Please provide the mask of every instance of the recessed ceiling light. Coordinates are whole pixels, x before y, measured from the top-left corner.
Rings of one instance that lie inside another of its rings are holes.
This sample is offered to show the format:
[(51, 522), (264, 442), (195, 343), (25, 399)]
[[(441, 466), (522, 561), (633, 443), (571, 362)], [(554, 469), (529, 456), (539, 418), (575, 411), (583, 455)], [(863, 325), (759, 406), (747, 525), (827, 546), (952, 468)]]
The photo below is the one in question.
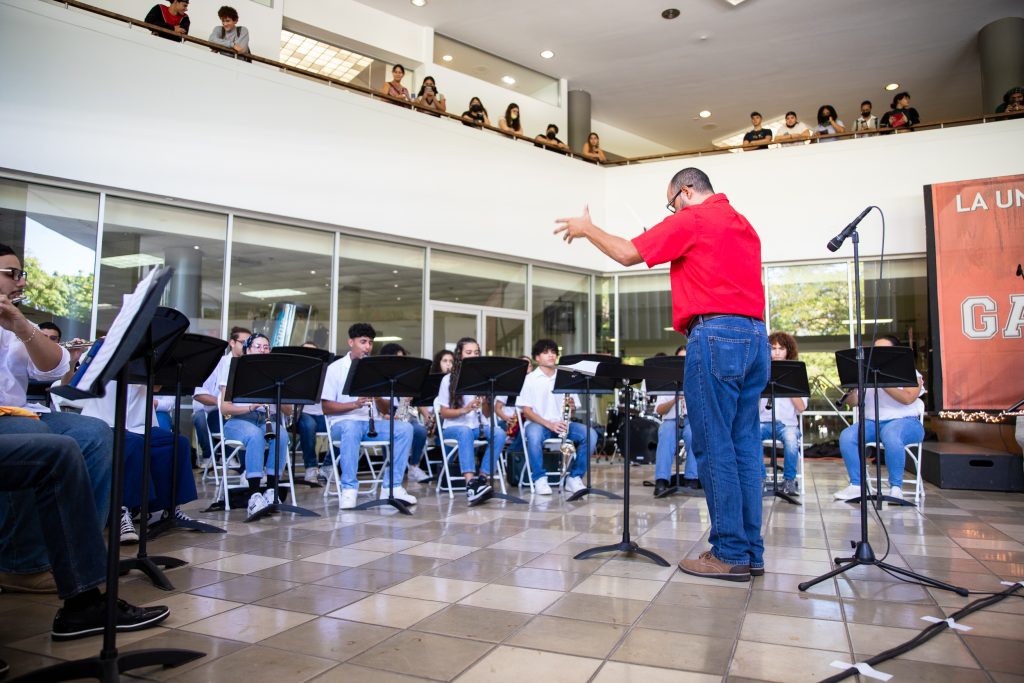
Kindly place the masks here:
[(680, 15), (680, 11), (675, 8), (670, 8), (665, 10), (661, 14), (662, 18), (667, 20), (671, 20), (676, 18)]
[(890, 83), (885, 86), (885, 90), (890, 91), (894, 91), (896, 90), (901, 86), (897, 83)]
[(411, 2), (414, 6), (421, 7), (425, 6), (427, 4), (426, 0), (411, 0)]
[(442, 60), (446, 62), (450, 62), (453, 60), (453, 56), (449, 54), (447, 54), (442, 56)]
[(503, 76), (501, 80), (506, 84), (509, 85), (514, 85), (516, 82), (515, 78), (507, 75)]
[(545, 50), (540, 53), (541, 57), (545, 59), (550, 59), (554, 57), (554, 52), (550, 50)]
[(699, 116), (702, 118), (708, 118), (711, 116), (711, 112), (707, 110), (703, 110), (699, 112)]

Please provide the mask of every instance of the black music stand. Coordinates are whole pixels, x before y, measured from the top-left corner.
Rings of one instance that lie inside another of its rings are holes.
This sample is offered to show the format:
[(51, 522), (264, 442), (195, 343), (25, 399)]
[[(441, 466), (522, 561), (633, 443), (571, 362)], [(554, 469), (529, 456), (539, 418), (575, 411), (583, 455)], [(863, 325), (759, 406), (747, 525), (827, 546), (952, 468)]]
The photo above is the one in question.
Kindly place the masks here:
[[(659, 494), (655, 494), (655, 498), (665, 498), (676, 493), (694, 491), (686, 495), (697, 495), (693, 489), (683, 490), (683, 477), (680, 471), (681, 462), (678, 456), (678, 442), (682, 440), (683, 426), (683, 417), (679, 410), (679, 406), (684, 383), (685, 371), (685, 356), (656, 356), (644, 360), (644, 367), (658, 367), (667, 369), (673, 375), (665, 379), (648, 381), (646, 394), (650, 396), (670, 395), (674, 397), (674, 408), (676, 416), (675, 460), (675, 473), (669, 487)], [(687, 450), (686, 457), (690, 458), (695, 456)]]
[[(586, 407), (587, 451), (586, 474), (586, 486), (573, 494), (566, 500), (575, 501), (589, 494), (601, 495), (613, 499), (621, 499), (619, 495), (605, 490), (591, 487), (591, 453), (596, 444), (590, 444), (590, 435), (592, 427), (592, 396), (613, 394), (615, 387), (615, 380), (608, 378), (599, 378), (572, 371), (558, 370), (553, 393), (576, 393), (582, 390)], [(572, 354), (564, 356), (560, 359), (560, 365), (572, 365), (581, 361), (617, 363), (621, 363), (621, 358), (592, 354)]]
[[(431, 360), (405, 356), (365, 356), (352, 361), (342, 393), (348, 396), (389, 397), (389, 405), (393, 406), (395, 397), (419, 397), (430, 369)], [(396, 455), (394, 447), (394, 415), (389, 417), (389, 438), (388, 479), (390, 483), (387, 499), (378, 498), (358, 505), (355, 509), (362, 510), (389, 504), (403, 514), (411, 515), (406, 502), (394, 497), (394, 487), (401, 485), (394, 477), (394, 462)]]
[(809, 396), (810, 392), (805, 363), (799, 361), (784, 360), (780, 361), (771, 361), (769, 381), (761, 396), (767, 398), (771, 409), (772, 431), (771, 464), (773, 475), (773, 495), (795, 505), (802, 505), (799, 501), (778, 489), (776, 410), (775, 405), (776, 399)]
[(108, 527), (107, 567), (105, 600), (106, 614), (101, 651), (98, 656), (55, 664), (14, 679), (22, 683), (48, 683), (89, 678), (111, 683), (116, 683), (124, 672), (151, 666), (176, 667), (206, 655), (201, 652), (177, 649), (150, 649), (119, 653), (116, 644), (117, 632), (116, 627), (119, 566), (119, 525), (113, 521), (113, 510), (120, 511), (123, 485), (126, 413), (127, 407), (128, 362), (135, 357), (146, 337), (161, 296), (173, 273), (173, 269), (157, 267), (140, 283), (111, 326), (107, 339), (109, 343), (94, 347), (69, 385), (54, 389), (53, 393), (71, 399), (103, 397), (106, 383), (116, 378), (114, 441), (112, 468), (111, 514)]
[[(271, 354), (283, 353), (320, 358), (326, 368), (335, 358), (334, 354), (324, 349), (301, 346), (279, 346), (271, 349)], [(293, 410), (291, 422), (293, 429), (289, 429), (289, 456), (294, 469), (298, 439), (300, 421), (303, 414), (303, 404), (293, 405)], [(306, 482), (310, 488), (320, 488), (319, 482), (315, 483)]]
[[(873, 347), (861, 349), (864, 361), (865, 385), (869, 384), (876, 393), (882, 388), (906, 387), (918, 385), (912, 348), (906, 347)], [(867, 493), (866, 482), (866, 437), (858, 442), (858, 454), (863, 465), (861, 496), (845, 501), (852, 504), (859, 504), (862, 496), (867, 495), (868, 500), (874, 502), (876, 510), (880, 510), (883, 501), (893, 505), (913, 507), (915, 503), (881, 494), (881, 438), (879, 425), (879, 405), (876, 399), (874, 407), (876, 466), (876, 490), (874, 494)], [(850, 389), (857, 388), (857, 349), (847, 349), (835, 352), (841, 388)], [(859, 406), (864, 407), (863, 392), (858, 395)], [(859, 422), (863, 423), (866, 417), (860, 409)], [(862, 431), (859, 425), (858, 434)]]
[[(447, 373), (431, 373), (427, 375), (422, 386), (420, 394), (412, 399), (410, 405), (415, 408), (426, 407), (432, 407), (435, 399), (439, 391), (440, 385)], [(440, 471), (438, 475), (432, 475), (420, 483), (427, 483), (434, 482), (440, 478)], [(437, 420), (439, 416), (435, 415), (433, 420)], [(445, 466), (442, 460), (442, 467)]]
[[(228, 346), (227, 341), (209, 336), (185, 333), (168, 360), (154, 377), (154, 384), (160, 384), (163, 388), (157, 393), (175, 395), (173, 427), (174, 436), (173, 459), (176, 469), (179, 446), (181, 399), (185, 393), (191, 393), (213, 373)], [(154, 539), (166, 531), (174, 529), (186, 529), (207, 533), (227, 533), (224, 529), (195, 520), (179, 520), (172, 510), (170, 515), (160, 520), (149, 529), (148, 539)], [(171, 486), (172, 504), (177, 502), (178, 478), (174, 475)]]
[[(616, 552), (641, 555), (664, 567), (671, 566), (660, 555), (642, 548), (630, 538), (629, 504), (630, 498), (630, 473), (631, 437), (629, 425), (629, 411), (627, 410), (623, 420), (626, 431), (624, 459), (623, 528), (622, 538), (619, 543), (588, 549), (576, 555), (574, 559), (587, 559), (595, 555), (608, 552)], [(587, 363), (579, 363), (572, 367), (560, 367), (560, 369), (570, 370), (598, 377), (611, 378), (624, 390), (627, 406), (631, 400), (632, 386), (646, 380), (662, 380), (667, 374), (663, 368), (635, 366), (613, 362)]]
[[(519, 395), (529, 369), (529, 362), (520, 358), (498, 357), (470, 357), (462, 361), (458, 382), (455, 389), (455, 395), (487, 395), (491, 405), (489, 442), (488, 447), (490, 454), (490, 472), (492, 480), (491, 497), (509, 501), (518, 504), (527, 504), (524, 499), (494, 490), (495, 465), (494, 438), (496, 426), (495, 404), (496, 396), (500, 394), (509, 398)], [(470, 506), (482, 504), (488, 498), (482, 498), (472, 502)]]
[[(164, 556), (149, 556), (147, 551), (149, 506), (149, 491), (151, 476), (151, 439), (154, 374), (170, 360), (176, 347), (189, 326), (188, 317), (174, 309), (159, 306), (155, 312), (143, 343), (139, 348), (142, 355), (131, 362), (127, 368), (129, 383), (146, 385), (146, 407), (144, 425), (144, 445), (142, 463), (140, 522), (138, 551), (135, 557), (120, 559), (120, 575), (125, 575), (137, 569), (147, 576), (155, 587), (168, 591), (175, 589), (162, 570), (174, 568), (187, 564), (185, 560)], [(172, 487), (177, 478), (177, 460), (172, 462)], [(111, 512), (119, 514), (120, 508)], [(175, 502), (172, 496), (171, 506)]]
[(282, 511), (304, 516), (321, 516), (315, 512), (296, 505), (281, 503), (279, 498), (280, 476), (280, 441), (282, 430), (282, 403), (311, 404), (319, 401), (322, 393), (326, 367), (320, 358), (279, 353), (247, 355), (232, 359), (225, 394), (225, 400), (241, 404), (250, 403), (275, 404), (274, 426), (275, 442), (273, 451), (274, 473), (277, 484), (274, 488), (274, 503), (244, 521), (250, 522), (270, 514)]

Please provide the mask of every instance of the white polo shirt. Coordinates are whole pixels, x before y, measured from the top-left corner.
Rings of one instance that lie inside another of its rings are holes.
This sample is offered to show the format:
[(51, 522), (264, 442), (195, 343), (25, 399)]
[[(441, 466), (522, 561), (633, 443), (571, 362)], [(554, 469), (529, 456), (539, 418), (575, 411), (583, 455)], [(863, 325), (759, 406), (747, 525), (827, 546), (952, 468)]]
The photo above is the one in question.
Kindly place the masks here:
[[(453, 426), (462, 426), (477, 429), (482, 418), (486, 425), (489, 419), (483, 417), (478, 409), (452, 418), (448, 418), (444, 419), (444, 426), (448, 427)], [(450, 387), (451, 373), (445, 375), (440, 384), (438, 395), (438, 404), (444, 408), (451, 408), (450, 391)], [(464, 405), (473, 399), (473, 396), (461, 396)]]
[[(566, 394), (553, 394), (557, 375), (555, 371), (550, 377), (539, 367), (526, 376), (522, 390), (516, 402), (518, 408), (530, 407), (539, 417), (551, 422), (563, 421), (563, 406)], [(578, 409), (581, 404), (577, 394), (569, 394), (573, 401), (574, 406)]]
[[(139, 435), (144, 434), (146, 410), (146, 386), (131, 383), (127, 389), (126, 430)], [(104, 397), (92, 399), (80, 399), (79, 402), (82, 407), (82, 415), (98, 418), (113, 428), (115, 415), (116, 401), (116, 381), (111, 381), (106, 384)], [(154, 409), (150, 406), (150, 418), (152, 427), (159, 426)]]
[[(670, 403), (674, 403), (675, 399), (675, 395), (669, 395), (665, 396), (659, 396), (656, 405), (661, 406)], [(663, 420), (671, 420), (676, 418), (676, 406), (673, 405), (662, 417)], [(686, 407), (685, 398), (681, 392), (680, 395), (681, 413), (685, 418), (686, 414)]]
[[(865, 391), (864, 409), (863, 418), (870, 421), (875, 420), (875, 410), (876, 392), (879, 412), (878, 419), (884, 421), (907, 417), (916, 417), (924, 412), (924, 405), (920, 397), (926, 392), (921, 386), (918, 393), (919, 398), (909, 404), (903, 404), (891, 396), (882, 388), (877, 391), (870, 389)], [(919, 382), (923, 379), (920, 373), (916, 371), (916, 376)]]
[[(352, 403), (358, 401), (360, 397), (350, 396), (343, 393), (344, 388), (352, 362), (351, 354), (347, 353), (329, 365), (326, 373), (321, 399), (341, 403)], [(342, 420), (367, 421), (372, 411), (375, 418), (380, 417), (372, 402), (364, 408), (360, 408), (343, 413), (330, 416), (332, 420)]]
[(32, 361), (24, 345), (13, 332), (0, 328), (0, 405), (28, 409), (38, 413), (48, 413), (50, 409), (40, 404), (28, 404), (26, 393), (29, 381), (52, 381), (60, 379), (70, 368), (70, 357), (67, 349), (61, 349), (62, 355), (56, 367), (49, 371), (41, 371)]

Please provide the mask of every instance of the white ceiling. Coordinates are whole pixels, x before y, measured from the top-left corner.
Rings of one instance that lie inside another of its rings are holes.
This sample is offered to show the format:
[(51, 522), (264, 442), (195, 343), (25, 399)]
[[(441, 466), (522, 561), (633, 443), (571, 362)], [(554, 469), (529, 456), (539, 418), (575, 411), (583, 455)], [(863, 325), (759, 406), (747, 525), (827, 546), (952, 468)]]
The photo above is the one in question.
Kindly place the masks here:
[[(892, 96), (882, 88), (893, 81), (909, 92), (924, 121), (974, 116), (983, 112), (976, 34), (985, 25), (1002, 17), (1024, 15), (1021, 0), (747, 0), (735, 8), (726, 0), (448, 0), (429, 0), (424, 8), (415, 7), (407, 0), (359, 0), (360, 2), (552, 76), (567, 79), (570, 87), (591, 92), (593, 118), (677, 149), (704, 147), (713, 139), (749, 125), (749, 111), (757, 109), (770, 119), (792, 109), (810, 125), (820, 104), (832, 104), (847, 123), (857, 116), (861, 99), (871, 99), (879, 115), (887, 109)], [(661, 18), (661, 11), (676, 6), (682, 15), (670, 22)], [(557, 54), (548, 61), (538, 55), (546, 48)], [(711, 110), (710, 119), (698, 119), (698, 111)]]

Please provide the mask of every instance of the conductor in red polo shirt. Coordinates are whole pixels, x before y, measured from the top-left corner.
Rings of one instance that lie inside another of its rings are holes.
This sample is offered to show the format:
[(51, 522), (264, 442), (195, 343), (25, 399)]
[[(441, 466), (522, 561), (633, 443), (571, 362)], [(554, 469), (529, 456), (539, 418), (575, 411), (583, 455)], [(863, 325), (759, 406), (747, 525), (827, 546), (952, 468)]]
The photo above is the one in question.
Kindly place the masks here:
[(678, 565), (683, 572), (703, 577), (745, 582), (764, 573), (761, 495), (763, 468), (758, 412), (759, 397), (767, 382), (770, 362), (766, 329), (763, 320), (764, 303), (759, 237), (748, 221), (732, 207), (724, 194), (715, 193), (707, 174), (693, 167), (681, 170), (672, 178), (666, 193), (669, 217), (631, 241), (608, 233), (593, 224), (587, 210), (579, 217), (557, 219), (557, 230), (568, 243), (583, 237), (624, 267), (644, 262), (650, 267), (670, 262), (674, 328), (688, 336), (684, 387), (693, 435), (693, 445), (711, 519), (710, 548), (695, 559), (683, 559)]

